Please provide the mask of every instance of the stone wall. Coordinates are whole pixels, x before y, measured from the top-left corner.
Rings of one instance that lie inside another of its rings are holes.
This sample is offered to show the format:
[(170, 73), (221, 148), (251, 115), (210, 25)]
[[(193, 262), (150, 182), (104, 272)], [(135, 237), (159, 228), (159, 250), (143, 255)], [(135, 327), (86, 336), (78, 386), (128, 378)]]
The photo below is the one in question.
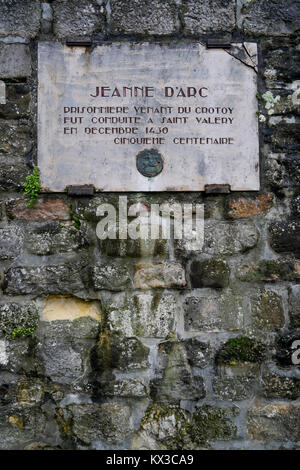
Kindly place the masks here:
[[(87, 449), (239, 449), (300, 448), (300, 369), (291, 360), (293, 342), (300, 339), (300, 199), (299, 113), (300, 93), (299, 68), (299, 33), (300, 3), (291, 0), (54, 0), (0, 0), (0, 297), (0, 449)], [(64, 41), (68, 37), (92, 37), (94, 41), (135, 40), (160, 41), (197, 40), (202, 42), (211, 37), (225, 37), (233, 41), (257, 41), (259, 50), (259, 85), (261, 171), (261, 191), (257, 193), (234, 193), (227, 195), (206, 195), (202, 193), (127, 194), (129, 201), (150, 204), (177, 200), (205, 204), (205, 244), (202, 252), (192, 251), (187, 240), (150, 243), (138, 241), (99, 241), (96, 236), (96, 208), (103, 201), (118, 204), (118, 194), (98, 194), (93, 197), (70, 198), (65, 194), (43, 194), (34, 207), (28, 208), (22, 185), (36, 162), (37, 41)], [(260, 99), (269, 90), (269, 100)]]

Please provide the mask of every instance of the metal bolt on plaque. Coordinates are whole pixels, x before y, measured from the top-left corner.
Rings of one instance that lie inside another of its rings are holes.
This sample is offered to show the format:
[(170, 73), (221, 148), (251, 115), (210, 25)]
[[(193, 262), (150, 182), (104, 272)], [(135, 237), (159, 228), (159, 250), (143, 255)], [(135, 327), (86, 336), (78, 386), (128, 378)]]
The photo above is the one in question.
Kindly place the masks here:
[(152, 177), (156, 176), (162, 172), (163, 166), (163, 159), (160, 153), (155, 149), (145, 149), (137, 154), (136, 161), (137, 169), (143, 176), (148, 177)]

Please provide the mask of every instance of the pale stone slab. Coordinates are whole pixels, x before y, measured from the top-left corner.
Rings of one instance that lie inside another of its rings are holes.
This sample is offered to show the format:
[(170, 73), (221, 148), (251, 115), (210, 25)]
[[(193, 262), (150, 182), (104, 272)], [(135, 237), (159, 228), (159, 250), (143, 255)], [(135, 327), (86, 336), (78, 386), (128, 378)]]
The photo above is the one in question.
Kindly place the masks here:
[[(244, 62), (245, 50), (242, 44), (234, 44), (236, 52), (234, 56), (222, 49), (207, 49), (199, 43), (182, 43), (175, 45), (120, 43), (100, 45), (90, 49), (79, 47), (69, 47), (55, 43), (39, 43), (39, 85), (38, 158), (42, 184), (45, 190), (63, 192), (68, 185), (93, 184), (99, 191), (202, 191), (207, 184), (229, 184), (232, 190), (259, 190), (259, 156), (255, 62), (251, 67), (250, 53)], [(137, 170), (137, 154), (145, 150), (152, 150), (158, 154), (163, 168), (155, 177), (144, 176)], [(251, 50), (251, 56), (255, 55), (256, 45), (247, 43), (247, 50)], [(239, 46), (243, 54), (237, 54)]]
[(46, 299), (45, 305), (43, 309), (42, 316), (42, 320), (47, 321), (66, 320), (70, 320), (72, 321), (78, 318), (86, 317), (90, 317), (98, 321), (101, 321), (101, 312), (97, 301), (87, 302), (77, 298), (68, 296), (51, 296)]
[(6, 89), (5, 82), (4, 82), (0, 80), (0, 104), (6, 104)]

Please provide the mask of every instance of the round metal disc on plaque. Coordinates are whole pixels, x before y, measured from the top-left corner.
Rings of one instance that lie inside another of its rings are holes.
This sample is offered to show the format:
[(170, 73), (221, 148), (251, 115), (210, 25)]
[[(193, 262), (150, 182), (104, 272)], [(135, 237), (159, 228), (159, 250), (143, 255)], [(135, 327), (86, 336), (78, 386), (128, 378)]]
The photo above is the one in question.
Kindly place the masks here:
[(137, 154), (136, 159), (136, 163), (138, 171), (145, 177), (153, 177), (158, 175), (162, 171), (163, 167), (163, 159), (161, 155), (157, 150), (153, 149), (145, 149)]

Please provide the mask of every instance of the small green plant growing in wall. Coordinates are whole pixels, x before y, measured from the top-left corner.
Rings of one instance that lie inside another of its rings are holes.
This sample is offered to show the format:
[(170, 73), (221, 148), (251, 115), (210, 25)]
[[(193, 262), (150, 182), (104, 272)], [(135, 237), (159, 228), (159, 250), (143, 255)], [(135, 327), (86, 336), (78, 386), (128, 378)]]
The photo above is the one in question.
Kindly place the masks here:
[(23, 185), (23, 186), (25, 194), (29, 197), (29, 200), (27, 204), (28, 207), (31, 207), (36, 204), (37, 199), (41, 191), (40, 178), (39, 170), (37, 166), (34, 166), (33, 172), (25, 178), (27, 179)]
[(73, 222), (75, 228), (78, 229), (79, 229), (81, 224), (79, 216), (74, 212), (72, 204), (71, 203), (69, 213), (71, 221)]
[(35, 329), (36, 328), (30, 327), (32, 328), (14, 328), (11, 334), (12, 339), (23, 337), (22, 338), (32, 335)]

